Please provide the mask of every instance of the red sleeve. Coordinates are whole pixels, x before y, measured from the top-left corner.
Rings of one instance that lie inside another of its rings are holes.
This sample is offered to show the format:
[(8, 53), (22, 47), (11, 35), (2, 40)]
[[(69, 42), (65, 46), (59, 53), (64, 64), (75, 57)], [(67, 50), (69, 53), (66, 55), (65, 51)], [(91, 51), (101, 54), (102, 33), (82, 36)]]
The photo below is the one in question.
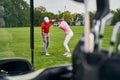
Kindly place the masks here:
[(49, 19), (49, 23), (52, 23), (54, 21), (50, 20)]
[(41, 28), (42, 32), (44, 32), (44, 23), (42, 23)]

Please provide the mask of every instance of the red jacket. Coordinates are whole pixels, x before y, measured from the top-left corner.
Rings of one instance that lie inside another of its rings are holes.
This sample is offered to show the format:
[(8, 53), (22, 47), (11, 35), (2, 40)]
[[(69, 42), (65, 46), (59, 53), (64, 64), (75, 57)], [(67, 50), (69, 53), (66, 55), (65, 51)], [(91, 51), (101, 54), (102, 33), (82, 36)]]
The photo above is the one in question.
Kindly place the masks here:
[(49, 22), (48, 23), (42, 22), (41, 28), (42, 32), (47, 33), (49, 33), (49, 29), (51, 25), (52, 21), (53, 20), (49, 20)]

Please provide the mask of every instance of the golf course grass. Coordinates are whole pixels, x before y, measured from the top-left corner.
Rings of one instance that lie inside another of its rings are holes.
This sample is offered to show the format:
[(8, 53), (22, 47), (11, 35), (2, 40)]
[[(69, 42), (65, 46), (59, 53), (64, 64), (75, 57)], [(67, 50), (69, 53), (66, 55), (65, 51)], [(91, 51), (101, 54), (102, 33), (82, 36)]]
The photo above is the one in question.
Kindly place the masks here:
[[(50, 56), (45, 56), (43, 53), (43, 42), (42, 40), (40, 27), (35, 27), (34, 30), (34, 62), (35, 68), (36, 70), (44, 68), (46, 68), (57, 65), (66, 64), (71, 63), (71, 58), (68, 58), (62, 55), (65, 53), (65, 50), (63, 46), (63, 42), (65, 37), (65, 33), (60, 29), (56, 27), (51, 27), (50, 32), (50, 44), (48, 50)], [(7, 58), (22, 58), (26, 59), (31, 62), (31, 58), (30, 43), (30, 28), (28, 27), (23, 27), (21, 28), (0, 28), (0, 59)], [(71, 40), (70, 39), (69, 46), (72, 53), (77, 43), (81, 37), (84, 31), (84, 27), (82, 26), (72, 26), (71, 29), (73, 30), (74, 34), (74, 35)], [(111, 26), (105, 28), (105, 32), (103, 42), (102, 48), (106, 50), (110, 49), (109, 48), (110, 39), (112, 32), (113, 27)]]

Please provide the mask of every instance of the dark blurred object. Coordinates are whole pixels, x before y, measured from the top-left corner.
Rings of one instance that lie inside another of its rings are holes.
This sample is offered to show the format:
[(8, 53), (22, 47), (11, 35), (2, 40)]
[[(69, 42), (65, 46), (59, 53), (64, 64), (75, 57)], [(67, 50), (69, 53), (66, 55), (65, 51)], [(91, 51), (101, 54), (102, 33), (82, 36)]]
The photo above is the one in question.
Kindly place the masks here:
[(71, 64), (66, 65), (58, 66), (46, 69), (42, 72), (36, 77), (33, 79), (31, 80), (71, 80), (72, 78), (72, 68)]
[(98, 20), (99, 19), (100, 20), (104, 17), (110, 12), (109, 7), (109, 0), (96, 0), (97, 10), (97, 11), (93, 19)]
[(79, 2), (84, 3), (84, 0), (73, 0)]
[(34, 71), (33, 68), (33, 67), (27, 60), (23, 59), (3, 59), (1, 60), (0, 61), (0, 71), (1, 69), (0, 73), (4, 73), (3, 72), (7, 74), (8, 75), (12, 76), (15, 75), (13, 76), (18, 75), (29, 73), (33, 71)]
[(83, 42), (81, 41), (79, 41), (75, 49), (74, 50), (72, 58), (73, 74), (73, 80), (120, 80), (120, 55), (116, 53), (114, 53), (110, 56), (112, 57), (108, 57), (108, 51), (103, 50), (99, 52), (95, 50), (92, 54), (88, 53), (84, 53), (82, 50)]

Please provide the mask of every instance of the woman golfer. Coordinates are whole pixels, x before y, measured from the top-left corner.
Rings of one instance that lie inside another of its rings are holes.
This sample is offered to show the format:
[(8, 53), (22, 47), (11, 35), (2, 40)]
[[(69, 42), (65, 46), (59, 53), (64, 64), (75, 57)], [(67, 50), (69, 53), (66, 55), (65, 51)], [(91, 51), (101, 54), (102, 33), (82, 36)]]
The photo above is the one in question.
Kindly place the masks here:
[(64, 55), (67, 57), (71, 57), (70, 49), (69, 48), (68, 43), (72, 37), (73, 36), (73, 32), (67, 22), (63, 20), (57, 19), (56, 20), (57, 24), (58, 22), (58, 27), (64, 31), (66, 35), (64, 42), (64, 46), (66, 51)]

